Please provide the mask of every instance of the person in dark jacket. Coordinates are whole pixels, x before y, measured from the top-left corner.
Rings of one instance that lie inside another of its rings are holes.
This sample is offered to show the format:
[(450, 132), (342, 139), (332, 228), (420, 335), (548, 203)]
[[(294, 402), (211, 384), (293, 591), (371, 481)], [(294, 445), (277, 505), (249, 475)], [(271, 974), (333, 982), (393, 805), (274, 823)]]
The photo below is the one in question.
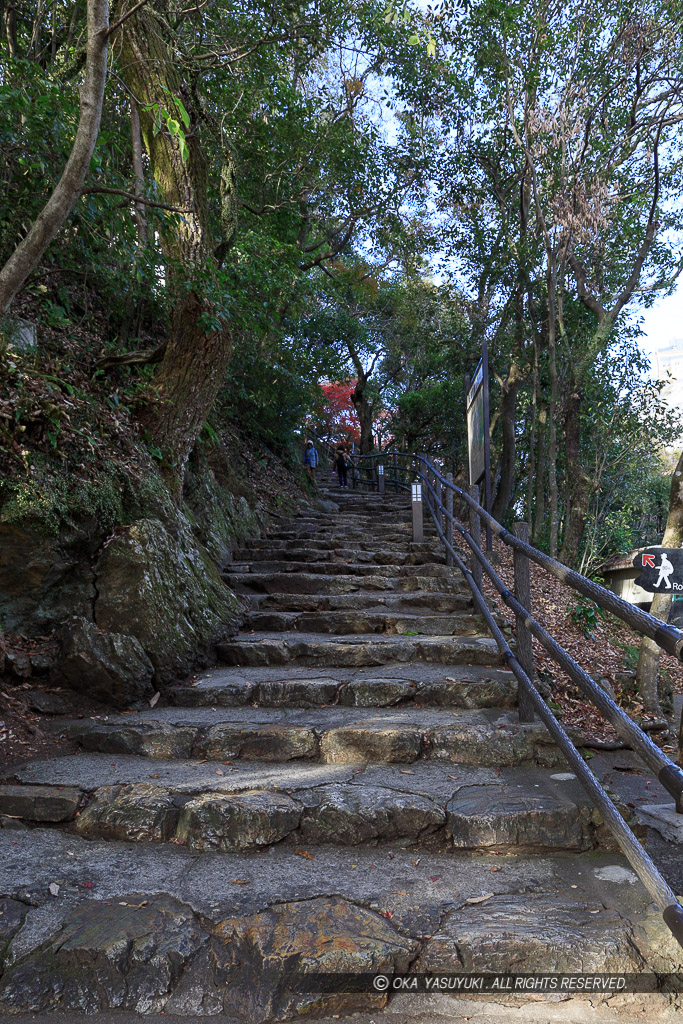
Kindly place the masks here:
[(348, 488), (347, 473), (348, 462), (346, 454), (342, 446), (338, 446), (337, 450), (335, 464), (338, 474), (339, 484), (340, 488)]

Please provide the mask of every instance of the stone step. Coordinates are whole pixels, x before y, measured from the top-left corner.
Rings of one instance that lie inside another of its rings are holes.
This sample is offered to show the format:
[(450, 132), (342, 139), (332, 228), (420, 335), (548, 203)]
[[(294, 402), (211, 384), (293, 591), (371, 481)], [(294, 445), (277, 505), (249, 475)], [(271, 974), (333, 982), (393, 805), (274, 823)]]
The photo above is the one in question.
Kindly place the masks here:
[[(198, 707), (193, 709), (166, 707), (129, 715), (79, 721), (58, 726), (88, 750), (114, 754), (136, 754), (159, 759), (255, 760), (274, 762), (304, 760), (330, 764), (358, 764), (381, 761), (407, 763), (424, 760), (456, 762), (493, 767), (531, 766), (552, 767), (566, 763), (544, 726), (537, 722), (530, 724), (520, 723), (516, 713), (499, 709), (463, 710), (438, 710), (423, 708), (356, 708), (335, 706), (302, 710), (274, 708), (231, 707), (229, 717), (216, 708)], [(578, 745), (584, 739), (573, 730)]]
[(281, 634), (264, 632), (260, 634), (239, 635), (235, 640), (217, 644), (219, 658), (227, 665), (236, 666), (283, 665), (294, 661), (303, 665), (323, 667), (332, 666), (377, 666), (395, 662), (422, 661), (447, 665), (498, 665), (503, 664), (496, 644), (492, 638), (480, 636), (464, 637), (412, 637), (385, 635), (377, 637), (366, 634), (357, 635)]
[(379, 591), (438, 593), (456, 593), (469, 595), (470, 591), (460, 573), (454, 571), (449, 575), (423, 575), (424, 567), (411, 568), (409, 574), (395, 576), (379, 574), (356, 575), (352, 574), (327, 576), (306, 571), (297, 573), (264, 572), (236, 571), (233, 565), (229, 570), (223, 571), (222, 577), (230, 587), (240, 593), (252, 591), (264, 593), (309, 594), (331, 594), (364, 593)]
[(384, 549), (380, 548), (363, 550), (339, 547), (332, 550), (312, 550), (305, 547), (290, 549), (274, 549), (265, 547), (257, 550), (238, 548), (233, 553), (234, 562), (259, 564), (277, 561), (290, 563), (294, 562), (324, 564), (328, 566), (331, 574), (339, 571), (335, 566), (339, 563), (349, 564), (404, 566), (404, 565), (445, 564), (444, 557), (427, 549), (406, 551), (398, 548)]
[(456, 614), (425, 615), (411, 614), (395, 615), (379, 612), (344, 610), (313, 612), (293, 612), (269, 610), (258, 610), (247, 614), (243, 621), (243, 629), (267, 632), (276, 631), (300, 631), (306, 633), (333, 633), (337, 635), (361, 634), (430, 635), (436, 636), (469, 635), (481, 635), (486, 628), (480, 615), (462, 613)]
[[(9, 962), (0, 981), (0, 1015), (59, 1013), (72, 1022), (75, 1013), (102, 1014), (148, 1014), (161, 1011), (188, 1020), (223, 1013), (234, 1024), (299, 1018), (310, 1013), (312, 996), (294, 983), (294, 974), (385, 972), (561, 972), (676, 973), (679, 952), (651, 899), (621, 856), (602, 851), (583, 859), (570, 854), (505, 856), (459, 852), (444, 854), (385, 848), (303, 847), (281, 844), (262, 854), (198, 852), (181, 847), (92, 840), (46, 828), (0, 830), (0, 882), (3, 894), (3, 934), (10, 945)], [(362, 1024), (380, 1024), (378, 1013), (388, 1000), (384, 993), (333, 993), (315, 995), (315, 1015), (340, 1017), (367, 1010)], [(517, 1007), (516, 1021), (575, 1021), (567, 1002), (545, 1005), (546, 1015), (537, 1018), (538, 994), (527, 1010)], [(584, 1020), (616, 1024), (620, 1011), (612, 1000), (608, 1019), (593, 1006)], [(436, 1020), (422, 994), (422, 1020)], [(485, 1013), (485, 1003), (479, 998), (472, 1013)], [(389, 1011), (381, 1020), (404, 1024)]]
[(572, 774), (528, 769), (497, 770), (460, 765), (415, 764), (410, 770), (389, 764), (357, 768), (340, 765), (245, 763), (223, 765), (189, 761), (158, 761), (152, 767), (145, 757), (122, 756), (112, 765), (111, 755), (89, 754), (26, 764), (12, 772), (12, 780), (0, 782), (0, 813), (30, 823), (54, 821), (58, 808), (60, 825), (88, 838), (142, 842), (175, 842), (197, 850), (254, 851), (282, 842), (311, 846), (333, 843), (338, 846), (393, 845), (442, 850), (582, 851), (604, 845), (607, 835), (583, 790)]
[[(352, 547), (363, 550), (363, 544), (370, 549), (376, 549), (380, 546), (389, 550), (406, 550), (413, 542), (409, 533), (398, 534), (382, 531), (381, 541), (368, 541), (367, 527), (356, 531), (344, 531), (324, 533), (317, 531), (305, 531), (271, 534), (261, 539), (255, 546), (262, 549), (269, 545), (272, 550), (286, 550), (290, 547), (304, 547), (309, 550), (334, 550), (341, 547), (347, 548)], [(425, 543), (425, 547), (432, 546), (431, 541)]]
[(239, 565), (243, 571), (250, 571), (252, 563), (260, 573), (300, 573), (328, 575), (377, 575), (398, 576), (419, 569), (421, 575), (438, 575), (434, 570), (443, 570), (443, 575), (452, 571), (435, 557), (409, 554), (405, 556), (386, 554), (387, 561), (361, 562), (357, 561), (321, 561), (311, 560), (309, 551), (307, 559), (302, 557), (299, 561), (280, 558), (253, 560), (253, 562), (232, 563), (228, 571), (235, 572)]
[(317, 707), (334, 704), (356, 707), (389, 707), (401, 704), (413, 704), (427, 707), (480, 708), (491, 707), (506, 708), (516, 704), (517, 685), (514, 676), (507, 670), (486, 668), (428, 665), (393, 665), (383, 666), (381, 677), (374, 669), (327, 668), (322, 677), (318, 670), (291, 665), (284, 671), (278, 668), (236, 668), (212, 670), (192, 684), (173, 687), (166, 691), (166, 699), (175, 706), (234, 707), (250, 704), (267, 707)]
[(450, 613), (470, 609), (472, 605), (469, 589), (461, 592), (413, 592), (395, 593), (391, 591), (377, 593), (357, 592), (342, 594), (253, 594), (250, 599), (252, 610), (271, 609), (281, 611), (317, 612), (346, 610), (351, 609), (376, 614), (395, 613), (399, 614)]

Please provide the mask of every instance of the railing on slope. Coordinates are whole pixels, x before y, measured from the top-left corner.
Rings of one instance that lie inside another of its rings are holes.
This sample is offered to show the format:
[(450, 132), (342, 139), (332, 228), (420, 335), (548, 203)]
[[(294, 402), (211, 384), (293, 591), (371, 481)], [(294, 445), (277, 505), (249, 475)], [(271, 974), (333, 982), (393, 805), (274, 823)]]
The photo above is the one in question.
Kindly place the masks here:
[[(675, 895), (532, 681), (533, 667), (530, 636), (535, 638), (644, 762), (675, 800), (676, 810), (683, 814), (683, 772), (582, 668), (531, 614), (528, 584), (528, 560), (535, 562), (561, 581), (652, 640), (667, 653), (683, 661), (683, 633), (629, 603), (529, 544), (527, 524), (518, 524), (518, 534), (510, 533), (481, 506), (475, 497), (454, 484), (451, 473), (445, 475), (425, 456), (390, 451), (375, 455), (354, 457), (359, 462), (373, 460), (372, 482), (380, 489), (380, 476), (397, 489), (410, 489), (411, 480), (423, 487), (426, 504), (450, 564), (457, 566), (463, 573), (472, 593), (474, 603), (492, 634), (503, 658), (519, 682), (519, 720), (530, 723), (537, 714), (555, 740), (622, 850), (657, 905), (674, 937), (683, 947), (683, 908)], [(481, 548), (479, 533), (482, 520), (499, 539), (514, 550), (516, 594), (510, 592)], [(515, 614), (517, 655), (513, 651), (490, 610), (482, 589), (482, 569), (498, 593)], [(453, 513), (453, 497), (459, 498), (469, 509), (470, 529), (466, 528)], [(465, 563), (465, 555), (454, 543), (454, 533), (458, 533), (471, 551), (471, 568)], [(391, 458), (392, 473), (386, 475), (377, 473), (378, 464), (386, 465)], [(421, 525), (421, 496), (413, 489), (413, 506), (420, 501), (419, 515), (413, 521)]]

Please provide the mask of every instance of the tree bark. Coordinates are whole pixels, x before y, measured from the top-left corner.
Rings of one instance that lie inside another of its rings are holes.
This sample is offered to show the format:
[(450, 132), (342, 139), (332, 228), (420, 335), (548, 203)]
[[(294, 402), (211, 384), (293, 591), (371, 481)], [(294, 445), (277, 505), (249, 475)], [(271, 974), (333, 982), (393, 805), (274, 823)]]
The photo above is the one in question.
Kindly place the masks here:
[(512, 360), (500, 401), (500, 417), (502, 436), (502, 449), (500, 461), (500, 477), (492, 510), (493, 517), (500, 521), (507, 510), (514, 490), (516, 463), (516, 401), (520, 385), (526, 378), (526, 373), (516, 360)]
[(373, 404), (366, 396), (367, 379), (359, 377), (351, 396), (353, 405), (359, 420), (360, 432), (360, 453), (364, 455), (371, 454), (374, 450), (373, 423)]
[[(636, 683), (643, 700), (644, 707), (647, 712), (661, 717), (662, 713), (659, 701), (658, 684), (658, 667), (661, 650), (652, 640), (644, 637), (641, 642), (636, 678)], [(662, 542), (664, 547), (683, 547), (683, 454), (682, 452), (671, 480), (669, 507), (667, 521)], [(667, 620), (672, 597), (666, 594), (654, 594), (650, 613), (662, 621)]]
[[(175, 494), (180, 495), (186, 462), (224, 380), (231, 353), (232, 336), (226, 327), (216, 326), (214, 312), (197, 278), (209, 276), (217, 270), (208, 209), (208, 169), (200, 138), (199, 121), (185, 86), (178, 60), (166, 37), (167, 28), (152, 9), (143, 8), (120, 27), (120, 74), (138, 105), (141, 133), (153, 175), (166, 204), (187, 211), (160, 233), (161, 245), (167, 264), (167, 280), (173, 299), (170, 333), (163, 360), (155, 379), (156, 399), (142, 410), (139, 417), (149, 442), (161, 450), (165, 475)], [(186, 135), (187, 159), (183, 160), (178, 140), (163, 128), (159, 130), (158, 111), (163, 110), (180, 121), (174, 98), (180, 98), (191, 121)], [(231, 161), (221, 174), (222, 225), (234, 225), (235, 183)]]
[(582, 396), (580, 389), (574, 385), (567, 400), (565, 420), (565, 512), (566, 524), (560, 556), (561, 561), (571, 566), (576, 564), (584, 533), (591, 494), (590, 480), (583, 471), (580, 452), (581, 430), (580, 423)]
[(107, 42), (109, 26), (109, 0), (87, 0), (87, 36), (85, 80), (80, 93), (80, 119), (73, 146), (65, 168), (50, 197), (23, 240), (14, 251), (0, 271), (0, 315), (5, 313), (72, 211), (80, 196), (99, 132), (107, 71)]
[[(129, 96), (131, 121), (132, 164), (135, 181), (135, 196), (143, 196), (144, 184), (144, 173), (142, 157), (142, 140), (138, 107), (135, 98)], [(148, 244), (148, 229), (144, 203), (137, 202), (135, 206), (135, 214), (139, 244), (142, 248)]]
[(545, 495), (546, 457), (546, 434), (547, 410), (545, 406), (540, 406), (538, 410), (536, 472), (535, 483), (535, 499), (533, 539), (534, 544), (538, 544), (543, 530), (545, 515)]

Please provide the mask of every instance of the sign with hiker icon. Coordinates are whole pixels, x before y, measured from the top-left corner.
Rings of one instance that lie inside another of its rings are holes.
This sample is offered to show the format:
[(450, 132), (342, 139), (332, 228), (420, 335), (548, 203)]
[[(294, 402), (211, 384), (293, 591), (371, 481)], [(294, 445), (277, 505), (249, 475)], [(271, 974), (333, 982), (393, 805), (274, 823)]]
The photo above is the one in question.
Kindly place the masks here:
[(658, 593), (683, 594), (683, 548), (670, 549), (658, 548), (650, 548), (637, 553), (633, 560), (633, 566), (641, 572), (633, 582), (647, 592)]

